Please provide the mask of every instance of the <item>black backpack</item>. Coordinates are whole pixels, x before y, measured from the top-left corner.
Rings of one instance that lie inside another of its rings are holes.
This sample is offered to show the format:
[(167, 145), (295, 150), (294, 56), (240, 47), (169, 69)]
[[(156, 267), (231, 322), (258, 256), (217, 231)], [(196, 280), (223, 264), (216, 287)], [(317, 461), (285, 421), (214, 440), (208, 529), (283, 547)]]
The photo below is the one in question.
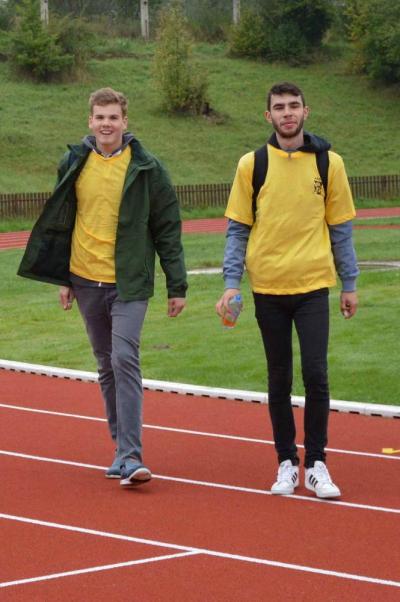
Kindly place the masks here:
[[(252, 201), (253, 218), (255, 222), (256, 210), (256, 203), (259, 192), (266, 179), (268, 167), (268, 155), (267, 146), (265, 144), (254, 152), (254, 165), (252, 181), (253, 190)], [(326, 200), (328, 181), (329, 155), (327, 149), (315, 155), (318, 170), (323, 184), (325, 195), (325, 200)]]

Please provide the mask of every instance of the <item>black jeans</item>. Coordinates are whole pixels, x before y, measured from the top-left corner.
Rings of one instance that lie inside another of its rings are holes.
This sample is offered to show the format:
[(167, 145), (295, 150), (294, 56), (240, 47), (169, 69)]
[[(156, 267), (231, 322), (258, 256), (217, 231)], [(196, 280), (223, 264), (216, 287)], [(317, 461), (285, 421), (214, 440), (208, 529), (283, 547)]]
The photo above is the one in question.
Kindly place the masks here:
[(327, 443), (327, 434), (329, 410), (329, 394), (327, 360), (329, 329), (329, 314), (328, 289), (324, 288), (304, 294), (284, 295), (275, 295), (254, 293), (256, 316), (261, 333), (266, 354), (268, 370), (268, 392), (269, 408), (275, 443), (279, 462), (290, 459), (294, 465), (299, 463), (295, 441), (296, 432), (291, 400), (293, 373), (292, 340), (292, 324), (294, 324), (299, 338), (303, 381), (305, 389), (305, 401), (304, 424), (305, 468), (311, 467), (316, 460), (325, 461), (325, 447)]

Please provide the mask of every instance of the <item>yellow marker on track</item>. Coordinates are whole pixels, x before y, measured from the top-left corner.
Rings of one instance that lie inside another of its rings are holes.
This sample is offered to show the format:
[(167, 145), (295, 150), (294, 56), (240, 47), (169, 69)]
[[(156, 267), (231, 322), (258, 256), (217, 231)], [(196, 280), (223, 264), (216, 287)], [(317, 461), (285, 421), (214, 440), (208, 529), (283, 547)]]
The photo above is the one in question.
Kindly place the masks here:
[(382, 451), (382, 453), (387, 454), (393, 454), (400, 453), (400, 449), (396, 450), (392, 448), (383, 448)]

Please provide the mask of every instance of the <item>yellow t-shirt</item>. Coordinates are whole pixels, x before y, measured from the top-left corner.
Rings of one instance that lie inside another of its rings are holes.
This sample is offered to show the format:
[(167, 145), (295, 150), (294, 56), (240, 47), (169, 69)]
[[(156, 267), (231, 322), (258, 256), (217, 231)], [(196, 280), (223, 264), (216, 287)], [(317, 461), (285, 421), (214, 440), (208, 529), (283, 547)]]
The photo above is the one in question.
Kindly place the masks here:
[(254, 163), (254, 152), (248, 153), (240, 159), (225, 214), (228, 218), (252, 226), (246, 253), (246, 265), (253, 291), (266, 294), (296, 294), (333, 286), (336, 282), (336, 274), (331, 250), (328, 225), (335, 225), (352, 219), (355, 215), (354, 205), (343, 162), (340, 156), (329, 150), (328, 191), (326, 201), (314, 154), (298, 151), (289, 153), (268, 144), (268, 168), (266, 180), (260, 190), (257, 201), (256, 218), (253, 226), (252, 197), (252, 179)]
[(115, 244), (119, 210), (127, 168), (131, 158), (131, 149), (128, 145), (120, 154), (109, 158), (105, 158), (95, 152), (91, 152), (85, 165), (76, 182), (77, 210), (75, 225), (72, 238), (72, 244), (70, 264), (70, 271), (78, 276), (91, 280), (111, 283), (115, 282)]

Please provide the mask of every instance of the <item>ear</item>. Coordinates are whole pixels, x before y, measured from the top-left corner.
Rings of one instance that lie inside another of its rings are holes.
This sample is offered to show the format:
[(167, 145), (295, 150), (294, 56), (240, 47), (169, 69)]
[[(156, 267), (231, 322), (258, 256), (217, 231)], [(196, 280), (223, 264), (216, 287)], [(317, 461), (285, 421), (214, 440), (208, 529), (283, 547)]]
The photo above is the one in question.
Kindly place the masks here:
[(126, 116), (124, 117), (123, 118), (123, 124), (124, 130), (126, 130), (128, 126), (128, 117)]
[(310, 108), (307, 106), (305, 106), (304, 109), (304, 119), (305, 121), (308, 117), (310, 113)]
[(272, 123), (271, 113), (269, 111), (265, 111), (264, 116), (266, 120), (270, 123)]
[(93, 118), (94, 117), (90, 114), (88, 118), (88, 128), (91, 129), (92, 129)]

